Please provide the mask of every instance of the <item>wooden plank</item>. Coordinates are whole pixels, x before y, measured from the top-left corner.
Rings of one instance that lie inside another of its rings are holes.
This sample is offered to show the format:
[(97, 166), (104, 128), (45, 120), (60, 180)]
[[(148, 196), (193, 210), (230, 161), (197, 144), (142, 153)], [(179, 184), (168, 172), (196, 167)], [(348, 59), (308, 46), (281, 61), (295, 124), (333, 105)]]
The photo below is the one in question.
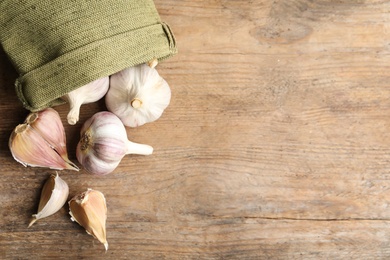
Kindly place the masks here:
[[(390, 257), (390, 209), (388, 199), (390, 195), (389, 81), (390, 77), (390, 3), (386, 1), (323, 1), (289, 0), (191, 1), (155, 0), (156, 5), (164, 21), (171, 25), (179, 45), (179, 54), (159, 65), (159, 73), (171, 84), (172, 102), (159, 121), (134, 129), (128, 129), (129, 140), (151, 144), (156, 149), (152, 156), (126, 156), (113, 174), (98, 178), (84, 173), (64, 172), (60, 173), (70, 186), (70, 197), (90, 186), (106, 194), (109, 213), (107, 226), (110, 249), (103, 255), (103, 247), (69, 219), (67, 206), (52, 217), (39, 221), (30, 229), (26, 228), (31, 214), (35, 213), (42, 184), (52, 170), (25, 168), (13, 160), (7, 146), (10, 131), (28, 115), (17, 99), (13, 86), (16, 74), (4, 53), (0, 51), (0, 108), (0, 162), (1, 166), (0, 197), (0, 258), (16, 259), (45, 258), (180, 259), (385, 259)], [(66, 105), (57, 107), (66, 128), (70, 158), (74, 161), (80, 125), (68, 126), (65, 121), (67, 110)], [(82, 107), (81, 123), (96, 112), (105, 109), (104, 101)]]
[[(10, 259), (23, 256), (33, 258), (56, 257), (68, 258), (74, 256), (81, 258), (94, 258), (98, 259), (113, 258), (131, 258), (148, 259), (152, 258), (187, 259), (321, 259), (382, 259), (389, 254), (388, 240), (389, 234), (385, 229), (389, 225), (389, 221), (302, 221), (280, 220), (265, 220), (248, 218), (222, 219), (207, 220), (207, 216), (200, 216), (199, 219), (177, 226), (171, 222), (165, 223), (137, 219), (137, 220), (118, 221), (113, 225), (109, 225), (111, 232), (107, 234), (111, 242), (108, 252), (102, 255), (101, 246), (95, 241), (91, 241), (89, 236), (71, 225), (56, 223), (60, 225), (45, 228), (37, 231), (23, 232), (14, 231), (8, 234), (1, 234), (0, 238), (4, 238), (3, 247), (6, 246), (8, 250), (2, 253), (1, 257)], [(61, 243), (62, 239), (67, 239), (67, 243)], [(113, 235), (113, 231), (123, 236)]]

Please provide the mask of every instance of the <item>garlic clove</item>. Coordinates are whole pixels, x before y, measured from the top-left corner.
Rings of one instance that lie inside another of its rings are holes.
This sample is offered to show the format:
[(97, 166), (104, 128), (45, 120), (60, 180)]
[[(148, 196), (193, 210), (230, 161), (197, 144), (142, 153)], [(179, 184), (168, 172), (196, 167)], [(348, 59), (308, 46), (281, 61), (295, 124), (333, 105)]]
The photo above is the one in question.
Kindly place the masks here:
[(63, 99), (69, 102), (70, 110), (67, 116), (67, 120), (70, 125), (74, 125), (78, 122), (79, 118), (80, 109), (81, 105), (98, 101), (107, 93), (109, 86), (109, 77), (105, 77), (96, 80), (74, 90), (63, 96)]
[(79, 171), (78, 167), (68, 159), (66, 148), (65, 132), (62, 123), (58, 114), (54, 109), (50, 108), (34, 113), (30, 113), (23, 124), (18, 125), (11, 134), (9, 141), (9, 148), (14, 159), (25, 166), (38, 167), (45, 167), (59, 170), (66, 169)]
[[(25, 122), (32, 126), (47, 142), (63, 159), (66, 163), (72, 166), (72, 168), (78, 168), (74, 163), (69, 160), (66, 147), (66, 137), (65, 130), (60, 117), (57, 111), (51, 108), (48, 108), (44, 110), (37, 113), (32, 113), (27, 117)], [(50, 124), (50, 127), (47, 127), (47, 124)]]
[(30, 125), (26, 124), (19, 124), (15, 129), (11, 135), (9, 145), (13, 158), (18, 162), (25, 166), (36, 167), (45, 167), (53, 169), (61, 170), (65, 169), (74, 170), (78, 170), (77, 166), (64, 160), (55, 150), (50, 147), (47, 143)]
[(120, 118), (124, 125), (131, 127), (137, 127), (149, 122), (152, 122), (160, 118), (164, 110), (166, 109), (170, 102), (171, 96), (171, 91), (167, 82), (160, 76), (155, 68), (156, 63), (152, 61), (148, 64), (143, 64), (125, 69), (110, 76), (110, 88), (107, 93), (105, 99), (106, 105), (109, 111), (115, 114)]
[(58, 173), (51, 175), (45, 183), (41, 192), (41, 195), (37, 213), (32, 215), (33, 218), (28, 227), (30, 227), (38, 220), (52, 215), (61, 209), (66, 202), (69, 194), (69, 189), (67, 184), (64, 180), (59, 177)]
[(134, 154), (147, 155), (152, 154), (153, 148), (148, 145), (135, 143), (128, 140), (126, 129), (118, 117), (111, 112), (103, 111), (95, 114), (84, 123), (81, 129), (80, 134), (81, 138), (77, 146), (76, 155), (78, 160), (83, 167), (90, 173), (98, 175), (105, 175), (111, 173), (119, 164), (123, 157), (127, 154)]
[(106, 250), (108, 249), (108, 245), (106, 237), (106, 226), (107, 212), (106, 201), (103, 193), (96, 190), (89, 189), (82, 193), (75, 196), (69, 201), (69, 205), (71, 220), (76, 222), (85, 228), (86, 232), (94, 237), (104, 244)]

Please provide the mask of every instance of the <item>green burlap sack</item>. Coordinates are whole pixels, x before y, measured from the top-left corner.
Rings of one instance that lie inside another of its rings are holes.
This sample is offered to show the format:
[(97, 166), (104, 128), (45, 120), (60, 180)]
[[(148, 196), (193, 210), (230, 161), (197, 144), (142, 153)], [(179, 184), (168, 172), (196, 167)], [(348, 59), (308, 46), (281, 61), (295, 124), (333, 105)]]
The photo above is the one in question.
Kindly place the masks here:
[(160, 60), (170, 57), (177, 52), (175, 39), (168, 25), (162, 22), (156, 9), (153, 0), (0, 0), (0, 39), (1, 45), (20, 75), (15, 84), (17, 93), (24, 106), (31, 111), (36, 111), (44, 108), (62, 103), (61, 96), (96, 79), (113, 74), (127, 67), (134, 66), (156, 58)]

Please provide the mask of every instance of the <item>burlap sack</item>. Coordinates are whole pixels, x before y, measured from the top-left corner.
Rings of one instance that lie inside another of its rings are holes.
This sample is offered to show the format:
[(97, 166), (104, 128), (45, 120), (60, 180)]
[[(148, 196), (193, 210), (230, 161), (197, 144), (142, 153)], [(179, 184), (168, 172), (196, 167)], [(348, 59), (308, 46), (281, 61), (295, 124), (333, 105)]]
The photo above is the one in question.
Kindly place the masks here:
[(175, 40), (169, 26), (161, 21), (154, 4), (153, 0), (0, 0), (0, 39), (1, 45), (20, 75), (15, 84), (17, 93), (24, 106), (31, 111), (37, 111), (63, 102), (60, 97), (71, 91), (96, 79), (113, 74), (125, 68), (143, 63), (156, 58), (160, 60), (170, 57), (177, 52)]

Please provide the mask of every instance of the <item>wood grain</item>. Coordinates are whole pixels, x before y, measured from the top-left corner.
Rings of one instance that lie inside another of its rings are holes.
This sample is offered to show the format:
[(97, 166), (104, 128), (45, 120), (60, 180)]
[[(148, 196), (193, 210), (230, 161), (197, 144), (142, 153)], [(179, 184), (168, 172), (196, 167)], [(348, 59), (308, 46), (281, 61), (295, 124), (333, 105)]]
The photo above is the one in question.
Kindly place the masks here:
[[(14, 127), (23, 121), (28, 112), (22, 108), (13, 88), (16, 73), (4, 53), (0, 51), (0, 118), (0, 162), (1, 166), (0, 197), (0, 259), (45, 259), (50, 258), (111, 259), (386, 259), (390, 257), (390, 87), (390, 1), (331, 0), (323, 1), (295, 0), (180, 1), (155, 0), (156, 5), (163, 20), (173, 28), (179, 47), (179, 54), (158, 66), (159, 73), (170, 83), (172, 91), (171, 104), (158, 121), (128, 131), (129, 140), (151, 144), (156, 149), (152, 156), (126, 156), (113, 174), (98, 178), (85, 173), (61, 172), (61, 176), (69, 183), (71, 196), (89, 187), (100, 190), (106, 195), (109, 213), (107, 227), (109, 250), (104, 254), (103, 246), (70, 221), (66, 206), (53, 216), (38, 222), (27, 230), (30, 215), (37, 209), (40, 190), (45, 180), (52, 171), (38, 168), (25, 168), (13, 160), (7, 145), (9, 135)], [(57, 107), (66, 128), (70, 158), (74, 161), (80, 125), (70, 126), (65, 123), (67, 106)], [(98, 111), (105, 109), (104, 101), (84, 106), (80, 118), (81, 123)]]

